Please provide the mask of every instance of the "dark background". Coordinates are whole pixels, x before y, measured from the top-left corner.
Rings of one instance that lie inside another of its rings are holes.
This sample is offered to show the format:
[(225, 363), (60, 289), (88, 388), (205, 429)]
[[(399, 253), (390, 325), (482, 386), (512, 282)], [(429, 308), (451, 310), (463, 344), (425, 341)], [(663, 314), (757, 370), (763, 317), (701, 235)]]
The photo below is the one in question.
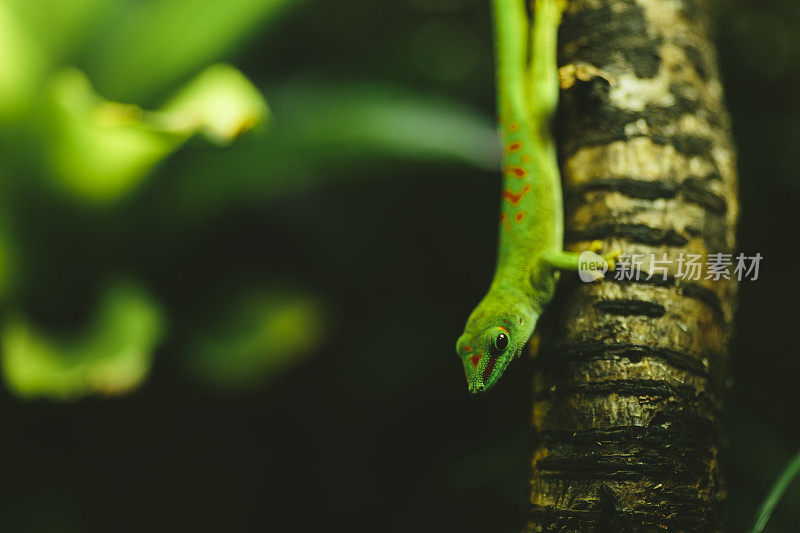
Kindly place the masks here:
[[(202, 171), (206, 156), (233, 180), (242, 175), (262, 176), (271, 163), (255, 142), (245, 142), (228, 165), (194, 144), (169, 159), (141, 188), (114, 210), (85, 212), (70, 203), (45, 203), (32, 192), (21, 195), (14, 210), (21, 223), (20, 239), (36, 250), (35, 284), (19, 291), (17, 302), (43, 325), (65, 332), (84, 321), (108, 270), (122, 266), (145, 279), (170, 315), (171, 332), (158, 350), (150, 378), (137, 392), (118, 398), (91, 397), (73, 402), (25, 401), (1, 392), (0, 530), (14, 532), (196, 531), (327, 530), (436, 531), (516, 531), (523, 523), (527, 494), (530, 404), (527, 362), (517, 363), (494, 393), (476, 401), (467, 395), (454, 345), (469, 311), (485, 290), (493, 268), (499, 188), (496, 173), (453, 158), (406, 157), (401, 150), (356, 150), (342, 157), (338, 146), (301, 153), (276, 172), (290, 175), (299, 164), (311, 179), (303, 186), (222, 205), (187, 225), (171, 222), (177, 211), (170, 201), (182, 177)], [(714, 4), (720, 62), (740, 158), (741, 202), (740, 251), (764, 255), (759, 281), (742, 283), (725, 418), (729, 436), (725, 459), (730, 531), (747, 530), (770, 485), (800, 445), (797, 409), (796, 245), (793, 241), (800, 187), (796, 162), (800, 139), (800, 4), (794, 0), (752, 1), (730, 0)], [(292, 7), (269, 29), (253, 33), (230, 59), (261, 87), (279, 122), (293, 84), (315, 87), (356, 82), (385, 84), (459, 103), (491, 120), (493, 100), (490, 18), (486, 1), (321, 0)], [(187, 377), (186, 345), (222, 288), (266, 279), (305, 286), (329, 308), (326, 335), (313, 353), (277, 377), (248, 387), (214, 389)], [(790, 489), (767, 530), (793, 532), (800, 517), (800, 486)]]

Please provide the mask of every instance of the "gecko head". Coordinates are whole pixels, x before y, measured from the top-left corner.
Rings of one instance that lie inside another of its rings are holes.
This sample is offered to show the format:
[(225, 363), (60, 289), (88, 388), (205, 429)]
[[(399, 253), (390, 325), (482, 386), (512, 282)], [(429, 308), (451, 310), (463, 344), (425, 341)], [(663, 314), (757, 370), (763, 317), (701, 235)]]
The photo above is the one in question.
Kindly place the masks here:
[(520, 355), (532, 333), (536, 322), (536, 316), (530, 312), (484, 313), (479, 306), (468, 321), (464, 333), (457, 341), (456, 350), (463, 364), (469, 392), (475, 395), (486, 392), (496, 384), (512, 360)]

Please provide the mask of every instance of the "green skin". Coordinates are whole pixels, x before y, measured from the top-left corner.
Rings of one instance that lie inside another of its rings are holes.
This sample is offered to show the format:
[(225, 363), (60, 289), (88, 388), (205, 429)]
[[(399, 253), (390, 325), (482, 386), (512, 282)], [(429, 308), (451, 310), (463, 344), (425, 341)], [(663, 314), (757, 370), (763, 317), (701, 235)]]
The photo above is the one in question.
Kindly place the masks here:
[(560, 269), (577, 270), (579, 253), (563, 252), (563, 214), (561, 180), (555, 145), (549, 125), (558, 105), (558, 73), (556, 61), (556, 40), (564, 2), (557, 0), (537, 0), (533, 6), (534, 22), (531, 26), (523, 0), (493, 0), (496, 42), (499, 127), (503, 153), (504, 188), (500, 219), (498, 260), (490, 290), (469, 317), (463, 334), (457, 341), (456, 350), (463, 363), (469, 391), (473, 394), (485, 393), (495, 385), (513, 359), (519, 356), (532, 334), (538, 319), (553, 296)]

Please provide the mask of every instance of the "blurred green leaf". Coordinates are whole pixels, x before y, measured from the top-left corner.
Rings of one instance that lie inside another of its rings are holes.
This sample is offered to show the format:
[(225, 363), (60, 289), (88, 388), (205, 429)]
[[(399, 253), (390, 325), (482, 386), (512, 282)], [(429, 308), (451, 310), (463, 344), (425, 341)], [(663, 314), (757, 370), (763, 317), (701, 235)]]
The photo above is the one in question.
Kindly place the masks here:
[(153, 352), (164, 332), (164, 319), (159, 306), (142, 288), (130, 283), (117, 283), (103, 297), (92, 322), (84, 333), (75, 339), (55, 339), (20, 316), (7, 322), (2, 332), (2, 366), (4, 378), (10, 390), (20, 397), (27, 398), (41, 397), (64, 400), (74, 399), (95, 393), (110, 395), (124, 394), (139, 386), (146, 377), (152, 364)]
[(141, 102), (163, 90), (172, 83), (188, 76), (204, 65), (227, 56), (250, 35), (270, 21), (286, 7), (300, 2), (300, 0), (142, 0), (136, 1), (126, 0), (115, 12), (116, 16), (105, 21), (106, 28), (101, 39), (93, 44), (88, 62), (88, 72), (103, 93), (114, 99), (123, 99)]
[(53, 121), (48, 144), (54, 175), (67, 189), (88, 199), (101, 200), (115, 199), (137, 185), (148, 171), (174, 149), (184, 139), (154, 131), (142, 122), (142, 110), (134, 106), (113, 105), (96, 94), (85, 75), (76, 69), (68, 69), (57, 74), (50, 82), (48, 94)]
[(23, 113), (34, 96), (36, 88), (44, 73), (46, 61), (42, 52), (30, 33), (21, 25), (16, 15), (3, 0), (0, 0), (0, 121), (5, 121), (17, 117)]
[(311, 149), (324, 156), (340, 156), (344, 158), (370, 156), (393, 157), (422, 160), (453, 161), (493, 170), (498, 164), (498, 157), (496, 129), (491, 118), (450, 100), (400, 88), (367, 84), (315, 86), (290, 84), (275, 93), (276, 106), (280, 105), (279, 123), (281, 127), (277, 134), (294, 152), (286, 155), (295, 159), (307, 158)]
[(52, 62), (65, 58), (77, 47), (98, 21), (117, 3), (113, 0), (0, 0), (8, 5), (17, 14), (20, 21), (31, 35), (35, 36), (39, 44)]
[(254, 85), (237, 69), (229, 65), (220, 64), (209, 67), (196, 77), (171, 100), (162, 110), (160, 114), (169, 129), (179, 132), (200, 132), (213, 142), (220, 144), (228, 144), (241, 134), (249, 130), (262, 121), (268, 112), (266, 102)]
[(283, 288), (257, 290), (250, 288), (246, 293), (233, 296), (215, 307), (206, 324), (195, 331), (188, 356), (189, 370), (197, 380), (213, 388), (232, 389), (248, 388), (270, 381), (289, 369), (319, 346), (324, 333), (325, 314), (321, 302), (304, 292)]
[[(447, 100), (396, 88), (372, 85), (338, 85), (328, 86), (291, 84), (268, 95), (275, 121), (267, 133), (251, 136), (222, 153), (195, 150), (185, 162), (184, 171), (174, 177), (178, 185), (169, 191), (178, 196), (170, 200), (171, 205), (180, 206), (193, 216), (205, 215), (210, 211), (241, 202), (256, 202), (341, 179), (336, 170), (350, 170), (354, 163), (389, 159), (416, 161), (450, 162), (487, 170), (499, 168), (499, 153), (495, 127), (490, 117)], [(347, 172), (347, 178), (354, 179), (358, 173)], [(370, 178), (380, 178), (381, 172), (371, 173)]]
[(758, 516), (755, 524), (752, 529), (752, 533), (762, 533), (773, 512), (791, 483), (800, 473), (800, 451), (794, 457), (786, 466), (773, 486), (759, 510)]
[(66, 69), (52, 78), (48, 90), (48, 105), (52, 118), (45, 143), (49, 151), (53, 175), (68, 190), (86, 199), (97, 201), (115, 200), (137, 186), (154, 166), (160, 162), (192, 135), (200, 133), (217, 143), (229, 143), (237, 136), (255, 126), (267, 113), (267, 106), (255, 87), (235, 67), (217, 64), (203, 71), (160, 112), (147, 112), (137, 106), (107, 101), (95, 92), (86, 76), (78, 69)]

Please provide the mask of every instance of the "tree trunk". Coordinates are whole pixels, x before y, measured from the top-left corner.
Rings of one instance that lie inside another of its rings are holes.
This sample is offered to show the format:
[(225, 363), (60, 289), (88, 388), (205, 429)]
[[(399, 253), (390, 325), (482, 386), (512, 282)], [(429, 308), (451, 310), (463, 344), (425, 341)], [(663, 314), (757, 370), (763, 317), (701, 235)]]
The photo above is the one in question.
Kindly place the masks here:
[[(643, 275), (634, 281), (609, 279), (588, 285), (563, 279), (551, 321), (563, 327), (537, 356), (533, 421), (539, 437), (533, 458), (530, 516), (526, 531), (722, 531), (720, 507), (724, 496), (718, 459), (721, 445), (720, 404), (735, 297), (736, 281), (686, 280), (677, 272), (680, 254), (700, 254), (704, 263), (710, 254), (733, 252), (737, 214), (735, 155), (705, 9), (702, 0), (571, 0), (560, 30), (559, 57), (563, 80), (557, 131), (567, 204), (566, 239), (569, 249), (586, 249), (592, 240), (603, 239), (606, 249), (620, 248), (624, 254), (643, 254)], [(670, 259), (667, 280), (659, 274), (646, 280), (651, 254)]]

